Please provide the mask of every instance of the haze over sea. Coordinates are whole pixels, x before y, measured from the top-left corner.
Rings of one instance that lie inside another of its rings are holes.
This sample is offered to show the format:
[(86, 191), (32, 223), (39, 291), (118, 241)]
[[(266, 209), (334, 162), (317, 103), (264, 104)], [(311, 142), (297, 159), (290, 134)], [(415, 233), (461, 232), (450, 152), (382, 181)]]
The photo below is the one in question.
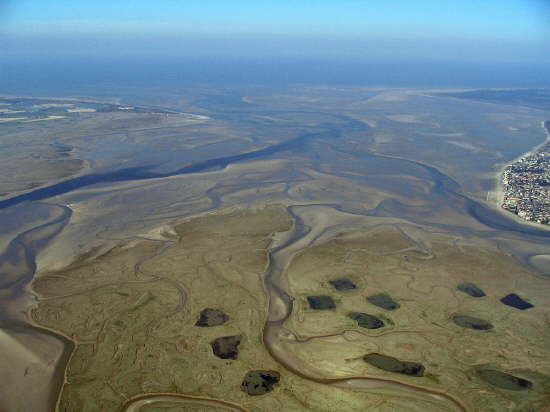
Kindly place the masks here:
[(425, 0), (418, 2), (404, 0), (363, 2), (354, 0), (251, 1), (245, 0), (226, 2), (207, 0), (167, 1), (158, 6), (144, 0), (128, 2), (97, 0), (93, 2), (59, 0), (46, 4), (39, 0), (8, 0), (0, 2), (0, 34), (2, 41), (0, 56), (0, 93), (44, 95), (91, 94), (116, 95), (126, 89), (154, 89), (158, 92), (182, 91), (186, 87), (318, 85), (352, 85), (397, 87), (464, 88), (502, 87), (507, 88), (550, 88), (550, 59), (548, 55), (550, 10), (548, 2), (543, 0), (456, 1), (446, 0)]
[(340, 58), (336, 59), (287, 57), (162, 57), (156, 56), (96, 57), (92, 58), (76, 57), (20, 57), (0, 58), (0, 88), (3, 93), (62, 96), (75, 94), (108, 95), (134, 88), (149, 89), (160, 89), (167, 92), (180, 90), (187, 87), (260, 85), (264, 86), (303, 85), (346, 85), (445, 88), (545, 88), (550, 87), (550, 65), (543, 63), (530, 64), (490, 62), (483, 63), (439, 61), (398, 61), (384, 60), (372, 61), (361, 58)]

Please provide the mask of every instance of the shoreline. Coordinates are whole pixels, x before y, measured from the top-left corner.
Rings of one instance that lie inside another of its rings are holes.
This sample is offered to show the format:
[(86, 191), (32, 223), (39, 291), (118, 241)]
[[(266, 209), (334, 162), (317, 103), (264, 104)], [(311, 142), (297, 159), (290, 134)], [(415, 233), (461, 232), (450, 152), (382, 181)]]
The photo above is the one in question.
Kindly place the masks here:
[(521, 223), (530, 225), (539, 228), (548, 226), (550, 230), (550, 225), (543, 224), (527, 220), (520, 217), (516, 214), (505, 210), (502, 206), (504, 199), (504, 185), (502, 181), (502, 176), (507, 167), (519, 161), (520, 159), (531, 156), (537, 153), (541, 148), (550, 143), (550, 120), (545, 121), (541, 121), (540, 124), (547, 136), (545, 140), (530, 150), (518, 156), (507, 163), (500, 166), (493, 176), (496, 182), (495, 187), (491, 190), (487, 191), (486, 200), (491, 205), (496, 206), (496, 209), (505, 216), (512, 216), (517, 221)]

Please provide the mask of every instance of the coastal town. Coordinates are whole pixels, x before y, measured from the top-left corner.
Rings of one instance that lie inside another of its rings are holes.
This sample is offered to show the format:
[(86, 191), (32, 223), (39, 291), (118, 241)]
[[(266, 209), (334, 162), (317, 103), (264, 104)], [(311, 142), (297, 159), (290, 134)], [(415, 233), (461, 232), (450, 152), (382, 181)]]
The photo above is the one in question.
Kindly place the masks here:
[[(548, 141), (532, 153), (524, 156), (504, 169), (503, 176), (503, 199), (502, 206), (504, 209), (516, 214), (523, 219), (543, 224), (550, 224), (550, 141)], [(544, 126), (548, 133), (550, 133), (550, 121), (546, 121)]]

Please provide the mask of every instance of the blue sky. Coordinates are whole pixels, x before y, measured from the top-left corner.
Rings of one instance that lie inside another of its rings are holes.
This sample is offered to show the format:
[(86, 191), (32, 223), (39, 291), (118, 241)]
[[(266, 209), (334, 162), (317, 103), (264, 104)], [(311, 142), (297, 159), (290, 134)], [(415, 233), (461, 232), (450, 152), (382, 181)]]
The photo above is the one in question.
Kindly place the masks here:
[(215, 52), (241, 52), (246, 49), (263, 52), (285, 49), (290, 53), (339, 53), (348, 54), (370, 52), (380, 57), (392, 54), (415, 55), (434, 58), (456, 54), (464, 58), (527, 59), (544, 59), (543, 50), (550, 51), (550, 13), (545, 0), (265, 0), (0, 0), (0, 36), (4, 37), (5, 51), (37, 51), (60, 50), (77, 53), (85, 49), (99, 53), (123, 49), (129, 52), (148, 52), (179, 53), (182, 48)]

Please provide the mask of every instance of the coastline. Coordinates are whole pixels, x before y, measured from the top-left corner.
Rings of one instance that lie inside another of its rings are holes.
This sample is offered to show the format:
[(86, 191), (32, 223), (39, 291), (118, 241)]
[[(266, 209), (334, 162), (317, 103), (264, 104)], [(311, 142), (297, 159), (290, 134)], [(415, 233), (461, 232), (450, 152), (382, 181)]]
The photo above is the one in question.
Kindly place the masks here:
[(538, 152), (541, 148), (550, 143), (550, 120), (542, 121), (540, 123), (547, 136), (545, 140), (530, 150), (518, 156), (507, 163), (500, 166), (494, 175), (495, 183), (493, 190), (487, 191), (486, 201), (492, 206), (495, 206), (499, 212), (506, 216), (512, 216), (517, 222), (531, 225), (538, 228), (549, 226), (547, 225), (529, 221), (520, 217), (516, 214), (505, 210), (502, 206), (504, 199), (504, 186), (502, 180), (502, 176), (506, 168), (524, 158), (532, 155)]

